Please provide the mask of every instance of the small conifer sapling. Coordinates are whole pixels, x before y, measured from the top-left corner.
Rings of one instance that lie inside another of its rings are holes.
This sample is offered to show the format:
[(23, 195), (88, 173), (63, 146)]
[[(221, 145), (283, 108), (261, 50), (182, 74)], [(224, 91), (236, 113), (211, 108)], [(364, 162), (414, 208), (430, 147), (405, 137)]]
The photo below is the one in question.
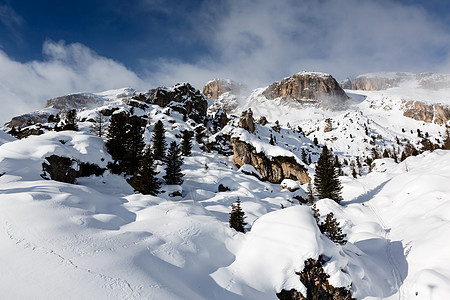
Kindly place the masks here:
[(229, 226), (239, 232), (245, 233), (245, 227), (247, 224), (245, 221), (246, 216), (240, 205), (241, 203), (240, 198), (238, 198), (236, 202), (236, 204), (232, 204), (231, 209), (229, 221)]

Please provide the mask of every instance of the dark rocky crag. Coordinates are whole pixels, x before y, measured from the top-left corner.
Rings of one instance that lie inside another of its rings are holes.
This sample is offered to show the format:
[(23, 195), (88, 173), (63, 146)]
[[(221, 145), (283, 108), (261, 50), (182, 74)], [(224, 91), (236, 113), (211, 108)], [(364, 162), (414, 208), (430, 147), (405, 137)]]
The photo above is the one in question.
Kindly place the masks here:
[(177, 111), (184, 115), (188, 116), (195, 121), (199, 123), (203, 122), (207, 112), (208, 104), (204, 95), (198, 90), (193, 87), (188, 83), (178, 84), (169, 89), (164, 87), (160, 87), (147, 92), (145, 102), (151, 104), (155, 104), (161, 107), (169, 107), (175, 111)]
[(272, 100), (277, 98), (292, 99), (300, 101), (307, 101), (318, 102), (326, 100), (334, 100), (334, 102), (343, 102), (349, 98), (333, 77), (328, 74), (313, 72), (304, 72), (300, 73), (297, 73), (278, 82), (274, 82), (261, 93), (268, 99)]
[(323, 258), (320, 257), (316, 260), (311, 258), (305, 261), (305, 266), (302, 272), (297, 273), (299, 276), (301, 281), (307, 290), (307, 295), (303, 295), (294, 289), (288, 290), (283, 290), (278, 293), (277, 294), (278, 299), (285, 300), (354, 300), (351, 295), (350, 291), (348, 289), (341, 287), (337, 288), (332, 286), (328, 281), (329, 276), (324, 271), (322, 266), (324, 262)]

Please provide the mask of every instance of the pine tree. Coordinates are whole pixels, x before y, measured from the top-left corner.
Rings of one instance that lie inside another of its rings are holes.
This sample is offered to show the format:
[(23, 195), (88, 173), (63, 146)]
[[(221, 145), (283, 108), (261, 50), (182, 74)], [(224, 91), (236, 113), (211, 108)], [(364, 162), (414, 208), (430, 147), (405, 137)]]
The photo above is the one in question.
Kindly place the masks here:
[(131, 184), (135, 191), (145, 194), (156, 195), (160, 187), (160, 183), (156, 176), (158, 173), (156, 169), (155, 161), (150, 146), (146, 147), (146, 148), (139, 167), (138, 171), (131, 180)]
[(124, 167), (127, 174), (134, 174), (138, 169), (144, 147), (145, 146), (143, 134), (144, 134), (144, 128), (142, 127), (146, 122), (138, 116), (133, 116), (128, 119), (129, 129), (127, 133), (126, 153), (124, 159)]
[(315, 201), (313, 189), (311, 181), (310, 181), (307, 186), (307, 196), (308, 196), (307, 200), (309, 204), (315, 203), (313, 202)]
[(306, 151), (303, 147), (301, 150), (301, 159), (304, 164), (308, 164), (307, 155)]
[(203, 125), (199, 125), (194, 129), (196, 134), (195, 137), (198, 144), (203, 144), (203, 139), (205, 136), (205, 130), (206, 130), (204, 126)]
[(340, 229), (339, 224), (335, 218), (333, 212), (331, 212), (327, 214), (327, 215), (324, 222), (322, 222), (319, 226), (320, 231), (332, 241), (336, 243), (341, 245), (345, 245), (347, 242), (346, 238), (346, 234), (343, 233), (341, 227)]
[(97, 112), (94, 122), (91, 127), (91, 132), (95, 134), (100, 137), (102, 137), (105, 133), (105, 119), (102, 114), (103, 113)]
[(165, 169), (166, 173), (163, 177), (167, 185), (181, 185), (183, 182), (183, 174), (181, 171), (181, 167), (183, 163), (183, 159), (181, 156), (181, 150), (178, 144), (174, 141), (170, 144), (167, 155), (164, 159), (164, 162), (166, 165)]
[(181, 140), (182, 154), (184, 156), (189, 156), (191, 155), (192, 145), (192, 140), (193, 134), (191, 131), (185, 130), (182, 133), (182, 142)]
[(123, 160), (126, 154), (127, 134), (129, 125), (127, 121), (129, 116), (124, 112), (111, 115), (110, 124), (108, 129), (106, 146), (108, 151), (111, 155), (114, 161), (121, 163)]
[(352, 167), (352, 174), (353, 178), (357, 178), (357, 173), (354, 167)]
[(444, 139), (444, 141), (442, 149), (446, 150), (450, 150), (450, 131), (448, 127), (446, 127), (446, 131)]
[(155, 123), (152, 137), (153, 141), (153, 148), (154, 158), (158, 160), (162, 160), (164, 158), (167, 145), (165, 138), (165, 131), (163, 123), (160, 120)]
[(78, 127), (76, 123), (76, 110), (74, 109), (67, 111), (65, 123), (62, 129), (63, 130), (69, 130), (78, 131)]
[(321, 199), (326, 198), (330, 198), (338, 203), (342, 200), (341, 193), (342, 187), (338, 175), (338, 171), (334, 165), (334, 160), (332, 152), (328, 150), (327, 146), (323, 146), (321, 154), (317, 162), (315, 170), (314, 185), (316, 192), (317, 196)]
[(238, 198), (236, 202), (236, 204), (232, 204), (231, 209), (229, 221), (229, 226), (239, 232), (245, 233), (245, 225), (248, 225), (245, 221), (245, 214), (242, 209), (240, 204), (241, 204), (240, 198)]
[(324, 221), (323, 222), (319, 221), (321, 216), (315, 204), (313, 204), (311, 208), (313, 213), (313, 216), (322, 234), (326, 236), (332, 241), (338, 244), (343, 245), (347, 244), (346, 235), (342, 231), (342, 230), (339, 226), (339, 224), (335, 218), (332, 212), (328, 213)]

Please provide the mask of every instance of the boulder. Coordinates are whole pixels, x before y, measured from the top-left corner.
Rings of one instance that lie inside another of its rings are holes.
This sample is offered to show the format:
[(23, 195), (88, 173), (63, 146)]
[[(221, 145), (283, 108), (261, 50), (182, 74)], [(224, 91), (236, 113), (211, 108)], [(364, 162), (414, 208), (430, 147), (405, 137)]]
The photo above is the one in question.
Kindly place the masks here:
[(241, 116), (239, 120), (238, 125), (239, 127), (244, 129), (252, 133), (255, 131), (255, 126), (253, 117), (253, 113), (250, 107), (247, 111), (242, 112)]
[(236, 165), (240, 167), (246, 164), (252, 165), (261, 176), (262, 180), (266, 180), (273, 183), (280, 183), (286, 178), (298, 181), (302, 184), (309, 182), (311, 180), (307, 172), (306, 168), (296, 161), (294, 157), (279, 156), (273, 157), (270, 159), (263, 153), (257, 153), (253, 146), (238, 139), (232, 139), (233, 146), (234, 162)]
[(43, 173), (41, 177), (45, 179), (51, 179), (53, 180), (72, 184), (75, 183), (75, 179), (79, 177), (88, 177), (92, 175), (99, 176), (103, 174), (106, 169), (100, 168), (98, 165), (89, 163), (81, 162), (77, 160), (70, 158), (56, 155), (52, 155), (45, 158), (46, 161), (42, 163)]

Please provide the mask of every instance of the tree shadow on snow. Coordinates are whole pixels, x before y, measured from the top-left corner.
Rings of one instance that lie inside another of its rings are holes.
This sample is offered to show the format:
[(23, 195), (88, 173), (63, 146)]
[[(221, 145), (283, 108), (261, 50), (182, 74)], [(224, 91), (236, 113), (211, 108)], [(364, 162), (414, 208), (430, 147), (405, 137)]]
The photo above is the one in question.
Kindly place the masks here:
[(357, 203), (361, 204), (370, 200), (381, 191), (386, 184), (392, 180), (390, 179), (382, 183), (373, 189), (369, 190), (353, 199), (349, 201), (347, 201), (343, 202), (347, 205), (350, 204), (357, 204)]

